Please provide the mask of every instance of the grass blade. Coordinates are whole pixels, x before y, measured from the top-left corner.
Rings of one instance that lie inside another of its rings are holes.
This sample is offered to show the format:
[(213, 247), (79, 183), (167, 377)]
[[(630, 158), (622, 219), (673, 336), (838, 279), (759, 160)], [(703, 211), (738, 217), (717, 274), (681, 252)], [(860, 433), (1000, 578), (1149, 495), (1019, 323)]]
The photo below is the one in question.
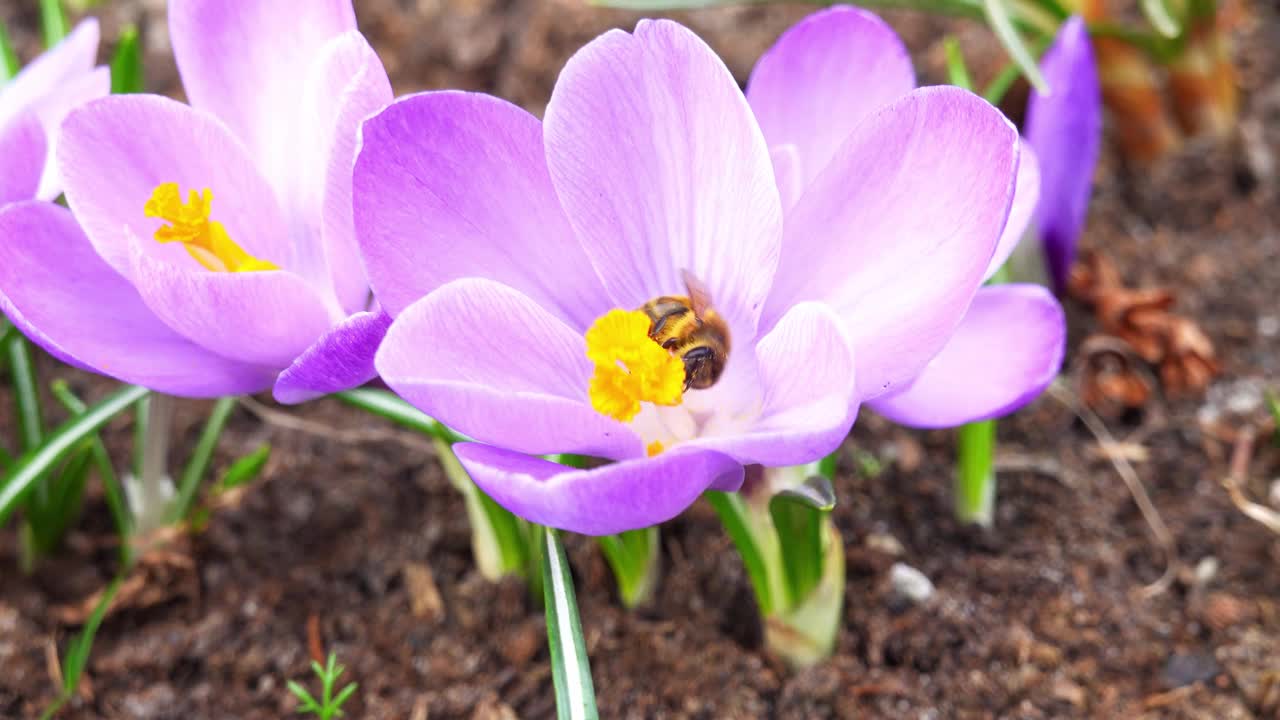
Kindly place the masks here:
[(1167, 38), (1177, 38), (1181, 31), (1180, 23), (1175, 19), (1165, 1), (1166, 0), (1140, 0), (1141, 9), (1144, 15), (1156, 31)]
[(383, 390), (362, 388), (336, 393), (337, 397), (346, 403), (404, 426), (451, 443), (465, 439), (394, 394)]
[(947, 36), (944, 40), (944, 45), (949, 83), (967, 90), (973, 90), (973, 83), (963, 56), (963, 52), (957, 40), (951, 36)]
[(67, 420), (40, 446), (25, 453), (14, 464), (0, 489), (0, 526), (4, 523), (39, 478), (87, 438), (94, 434), (111, 419), (128, 408), (134, 402), (150, 391), (140, 386), (125, 386), (92, 407), (82, 415)]
[(555, 529), (543, 528), (541, 534), (545, 607), (548, 639), (556, 698), (557, 715), (560, 720), (597, 720), (599, 716), (596, 706), (593, 685), (571, 577), (563, 547)]
[(65, 38), (69, 31), (69, 24), (61, 0), (40, 0), (41, 27), (43, 40), (46, 48), (52, 47)]
[(111, 63), (111, 92), (117, 94), (142, 93), (145, 87), (141, 50), (137, 28), (130, 24), (122, 30)]
[(209, 416), (180, 480), (177, 494), (169, 510), (169, 522), (177, 522), (186, 517), (190, 511), (201, 481), (206, 473), (211, 458), (237, 400), (234, 396), (219, 398)]
[(41, 414), (37, 384), (28, 341), (19, 334), (12, 334), (6, 341), (6, 349), (14, 391), (15, 403), (23, 449), (28, 451), (40, 446), (43, 440), (43, 423)]
[(17, 74), (21, 68), (20, 62), (14, 49), (7, 28), (4, 23), (0, 21), (0, 84), (6, 82)]
[[(100, 437), (95, 436), (91, 442), (92, 459), (103, 485), (105, 499), (121, 539), (122, 563), (128, 564), (128, 545), (125, 541), (130, 534), (131, 518), (121, 486), (116, 475), (108, 452)], [(86, 404), (72, 392), (65, 381), (59, 380), (52, 384), (52, 393), (68, 411), (77, 416), (84, 414), (88, 408)], [(139, 402), (138, 407), (146, 407), (146, 402)]]
[(1005, 0), (983, 0), (983, 9), (989, 25), (1013, 61), (1020, 69), (1034, 88), (1041, 93), (1048, 94), (1050, 90), (1039, 68), (1035, 58), (1017, 30)]
[(775, 597), (774, 584), (770, 579), (769, 565), (764, 555), (764, 550), (758, 542), (742, 498), (739, 494), (710, 491), (703, 495), (716, 512), (739, 553), (754, 590), (758, 606), (762, 615), (769, 615), (786, 603), (783, 598)]

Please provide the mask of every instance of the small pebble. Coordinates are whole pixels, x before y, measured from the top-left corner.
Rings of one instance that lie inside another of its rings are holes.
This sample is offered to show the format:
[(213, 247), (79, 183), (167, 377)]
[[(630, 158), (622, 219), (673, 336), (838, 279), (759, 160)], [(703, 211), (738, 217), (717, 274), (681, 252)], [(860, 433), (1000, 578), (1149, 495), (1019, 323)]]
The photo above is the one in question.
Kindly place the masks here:
[(1161, 678), (1167, 688), (1173, 689), (1194, 683), (1208, 681), (1221, 672), (1221, 668), (1213, 655), (1206, 653), (1196, 653), (1175, 653), (1169, 657), (1161, 674)]
[(890, 582), (894, 594), (916, 603), (922, 603), (928, 600), (935, 592), (935, 587), (931, 580), (920, 571), (911, 566), (900, 562), (894, 564), (890, 570)]
[(867, 548), (892, 557), (900, 557), (905, 553), (905, 549), (899, 540), (892, 535), (887, 533), (871, 533), (866, 536), (864, 543)]

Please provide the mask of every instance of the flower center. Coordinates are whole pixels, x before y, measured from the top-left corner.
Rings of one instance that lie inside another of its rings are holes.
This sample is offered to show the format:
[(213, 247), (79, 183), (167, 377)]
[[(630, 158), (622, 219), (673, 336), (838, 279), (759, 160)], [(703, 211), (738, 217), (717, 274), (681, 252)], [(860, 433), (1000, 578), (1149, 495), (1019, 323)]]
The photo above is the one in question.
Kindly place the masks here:
[(613, 309), (597, 319), (586, 332), (587, 356), (596, 366), (587, 391), (593, 407), (602, 414), (624, 422), (632, 420), (640, 411), (642, 402), (671, 406), (682, 404), (685, 379), (684, 363), (649, 336), (651, 321), (646, 312)]
[(251, 256), (230, 237), (220, 222), (210, 220), (212, 193), (208, 188), (199, 193), (191, 189), (186, 203), (182, 202), (181, 192), (178, 183), (164, 183), (156, 187), (144, 208), (145, 217), (159, 218), (169, 223), (155, 231), (154, 239), (161, 243), (180, 242), (197, 262), (209, 270), (217, 272), (246, 272), (280, 269), (274, 263)]

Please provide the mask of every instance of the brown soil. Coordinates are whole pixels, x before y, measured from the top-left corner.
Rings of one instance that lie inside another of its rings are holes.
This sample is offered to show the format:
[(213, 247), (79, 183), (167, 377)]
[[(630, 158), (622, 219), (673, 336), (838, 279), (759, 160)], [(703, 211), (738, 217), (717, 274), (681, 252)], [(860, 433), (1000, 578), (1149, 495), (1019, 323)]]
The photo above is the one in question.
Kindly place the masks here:
[[(1280, 377), (1280, 203), (1275, 161), (1280, 141), (1280, 19), (1270, 3), (1254, 2), (1238, 34), (1246, 134), (1229, 144), (1194, 143), (1153, 169), (1129, 170), (1112, 154), (1103, 159), (1086, 245), (1110, 252), (1131, 283), (1170, 285), (1178, 292), (1178, 307), (1208, 330), (1226, 367), (1206, 397), (1164, 399), (1111, 424), (1177, 542), (1176, 580), (1149, 599), (1141, 593), (1168, 565), (1136, 505), (1094, 437), (1061, 402), (1047, 396), (1000, 427), (1003, 470), (996, 530), (986, 534), (959, 527), (949, 513), (951, 434), (905, 432), (864, 412), (842, 457), (835, 516), (848, 554), (845, 620), (834, 659), (794, 674), (764, 654), (747, 579), (713, 513), (701, 504), (663, 529), (664, 582), (654, 606), (633, 613), (621, 610), (599, 551), (582, 537), (568, 541), (602, 717), (1241, 718), (1280, 716), (1280, 539), (1237, 512), (1222, 489), (1235, 427), (1262, 423), (1261, 388)], [(294, 417), (338, 431), (318, 434), (238, 409), (216, 458), (218, 468), (267, 440), (275, 450), (263, 477), (234, 503), (215, 511), (208, 527), (148, 567), (142, 595), (103, 623), (81, 691), (62, 718), (277, 718), (296, 709), (284, 682), (309, 680), (310, 643), (335, 652), (361, 686), (346, 715), (373, 718), (545, 718), (555, 714), (541, 614), (519, 582), (488, 585), (473, 568), (463, 506), (418, 438), (326, 399), (291, 412)], [(370, 0), (356, 5), (400, 92), (448, 86), (493, 91), (539, 112), (566, 56), (605, 27), (632, 25), (636, 15), (539, 0)], [(48, 654), (65, 648), (76, 606), (111, 579), (111, 526), (96, 488), (64, 550), (28, 578), (18, 575), (14, 529), (0, 531), (0, 717), (35, 717), (55, 694)], [(721, 52), (739, 79), (780, 31), (812, 8), (756, 6), (681, 15)], [(152, 52), (149, 80), (158, 91), (178, 91), (158, 0), (117, 0), (100, 8), (108, 39), (122, 22), (137, 21)], [(984, 30), (910, 15), (890, 15), (917, 54), (922, 78), (939, 80), (939, 31), (958, 31), (979, 58), (997, 59)], [(894, 599), (887, 571), (899, 559), (923, 571), (938, 587), (933, 599), (916, 607)], [(1280, 472), (1280, 452), (1262, 439), (1249, 467), (1249, 493), (1263, 500)], [(85, 395), (100, 398), (111, 384), (55, 365), (45, 359), (42, 378), (66, 377)], [(205, 404), (184, 403), (174, 462), (194, 443)], [(34, 9), (0, 8), (22, 48), (33, 48)], [(118, 465), (124, 465), (130, 431), (118, 422), (106, 434)], [(1074, 345), (1094, 327), (1087, 311), (1071, 305)], [(439, 613), (421, 586), (425, 568), (440, 592)], [(12, 417), (0, 414), (0, 437), (12, 437)]]

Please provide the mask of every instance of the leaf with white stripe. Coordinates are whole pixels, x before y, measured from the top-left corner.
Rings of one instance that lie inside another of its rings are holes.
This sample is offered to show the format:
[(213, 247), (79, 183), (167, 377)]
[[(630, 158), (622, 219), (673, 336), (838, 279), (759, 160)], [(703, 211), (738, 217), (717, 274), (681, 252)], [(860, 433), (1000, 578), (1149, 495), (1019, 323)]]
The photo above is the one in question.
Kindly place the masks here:
[(598, 720), (594, 690), (574, 592), (572, 578), (563, 547), (555, 530), (550, 528), (542, 528), (542, 566), (547, 632), (556, 698), (557, 716), (560, 720)]

